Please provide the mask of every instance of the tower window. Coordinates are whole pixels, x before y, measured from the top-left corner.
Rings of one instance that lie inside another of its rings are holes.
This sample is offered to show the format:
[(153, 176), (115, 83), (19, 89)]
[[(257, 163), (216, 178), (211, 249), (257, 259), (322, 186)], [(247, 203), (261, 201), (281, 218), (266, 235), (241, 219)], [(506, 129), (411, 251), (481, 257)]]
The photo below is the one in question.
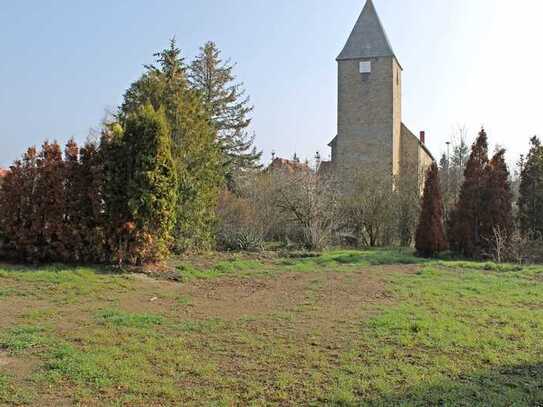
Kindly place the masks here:
[(361, 74), (367, 74), (371, 73), (371, 61), (361, 61), (359, 65), (359, 69)]

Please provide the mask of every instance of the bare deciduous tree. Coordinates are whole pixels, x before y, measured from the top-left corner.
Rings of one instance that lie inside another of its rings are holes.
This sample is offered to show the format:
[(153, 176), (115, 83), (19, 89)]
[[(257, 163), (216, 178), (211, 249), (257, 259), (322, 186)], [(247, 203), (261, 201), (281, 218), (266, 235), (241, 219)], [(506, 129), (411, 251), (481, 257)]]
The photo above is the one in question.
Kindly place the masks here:
[(338, 206), (338, 196), (334, 181), (329, 178), (325, 179), (321, 178), (311, 170), (300, 171), (290, 174), (284, 174), (274, 177), (274, 197), (273, 201), (275, 205), (286, 216), (288, 221), (298, 226), (301, 234), (301, 240), (305, 247), (312, 250), (320, 250), (324, 248), (331, 242), (333, 234), (337, 226)]

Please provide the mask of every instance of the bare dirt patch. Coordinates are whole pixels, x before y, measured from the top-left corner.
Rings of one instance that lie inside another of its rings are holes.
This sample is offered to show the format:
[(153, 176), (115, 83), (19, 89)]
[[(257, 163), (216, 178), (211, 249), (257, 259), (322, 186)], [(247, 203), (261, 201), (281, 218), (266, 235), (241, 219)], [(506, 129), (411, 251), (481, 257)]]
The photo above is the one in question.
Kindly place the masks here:
[[(334, 320), (351, 319), (353, 313), (368, 305), (385, 301), (390, 298), (390, 293), (386, 293), (385, 284), (390, 273), (403, 272), (416, 272), (418, 266), (376, 266), (350, 272), (335, 272), (279, 273), (272, 276), (263, 276), (248, 278), (227, 277), (205, 280), (195, 280), (186, 284), (182, 284), (169, 281), (159, 281), (146, 277), (137, 277), (138, 283), (142, 288), (120, 298), (119, 305), (127, 311), (134, 312), (165, 313), (170, 311), (183, 319), (220, 319), (230, 321), (246, 318), (259, 318), (267, 315), (300, 311), (304, 306), (308, 312), (312, 306), (317, 312), (307, 317)], [(183, 307), (182, 299), (186, 302)]]
[(16, 380), (16, 382), (23, 382), (29, 379), (34, 369), (39, 362), (35, 358), (27, 357), (16, 357), (12, 356), (7, 352), (0, 349), (0, 373), (4, 372), (8, 374)]

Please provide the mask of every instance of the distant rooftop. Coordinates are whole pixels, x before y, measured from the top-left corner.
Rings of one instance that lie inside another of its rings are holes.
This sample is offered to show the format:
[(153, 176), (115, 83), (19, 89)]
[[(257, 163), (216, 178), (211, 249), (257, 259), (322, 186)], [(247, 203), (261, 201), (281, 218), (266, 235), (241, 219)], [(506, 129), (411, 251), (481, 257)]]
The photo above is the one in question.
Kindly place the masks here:
[(345, 46), (337, 59), (338, 61), (343, 60), (347, 60), (378, 57), (386, 57), (395, 56), (382, 24), (380, 20), (372, 0), (367, 0), (364, 8)]
[(270, 171), (281, 171), (289, 174), (293, 174), (301, 171), (303, 172), (310, 171), (310, 167), (305, 163), (301, 163), (298, 161), (291, 160), (280, 158), (275, 158), (270, 165), (267, 170)]

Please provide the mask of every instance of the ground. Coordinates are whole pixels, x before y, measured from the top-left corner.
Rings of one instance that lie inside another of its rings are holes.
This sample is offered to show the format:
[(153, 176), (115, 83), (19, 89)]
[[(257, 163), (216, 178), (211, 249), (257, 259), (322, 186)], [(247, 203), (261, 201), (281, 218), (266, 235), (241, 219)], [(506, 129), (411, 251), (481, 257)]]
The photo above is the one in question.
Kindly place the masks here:
[(405, 252), (384, 250), (363, 252), (341, 251), (310, 257), (267, 255), (217, 255), (172, 261), (175, 271), (140, 274), (97, 268), (46, 267), (40, 268), (0, 265), (0, 405), (84, 405), (168, 406), (173, 405), (466, 405), (543, 405), (543, 267), (522, 267), (484, 263), (444, 261), (422, 261)]

